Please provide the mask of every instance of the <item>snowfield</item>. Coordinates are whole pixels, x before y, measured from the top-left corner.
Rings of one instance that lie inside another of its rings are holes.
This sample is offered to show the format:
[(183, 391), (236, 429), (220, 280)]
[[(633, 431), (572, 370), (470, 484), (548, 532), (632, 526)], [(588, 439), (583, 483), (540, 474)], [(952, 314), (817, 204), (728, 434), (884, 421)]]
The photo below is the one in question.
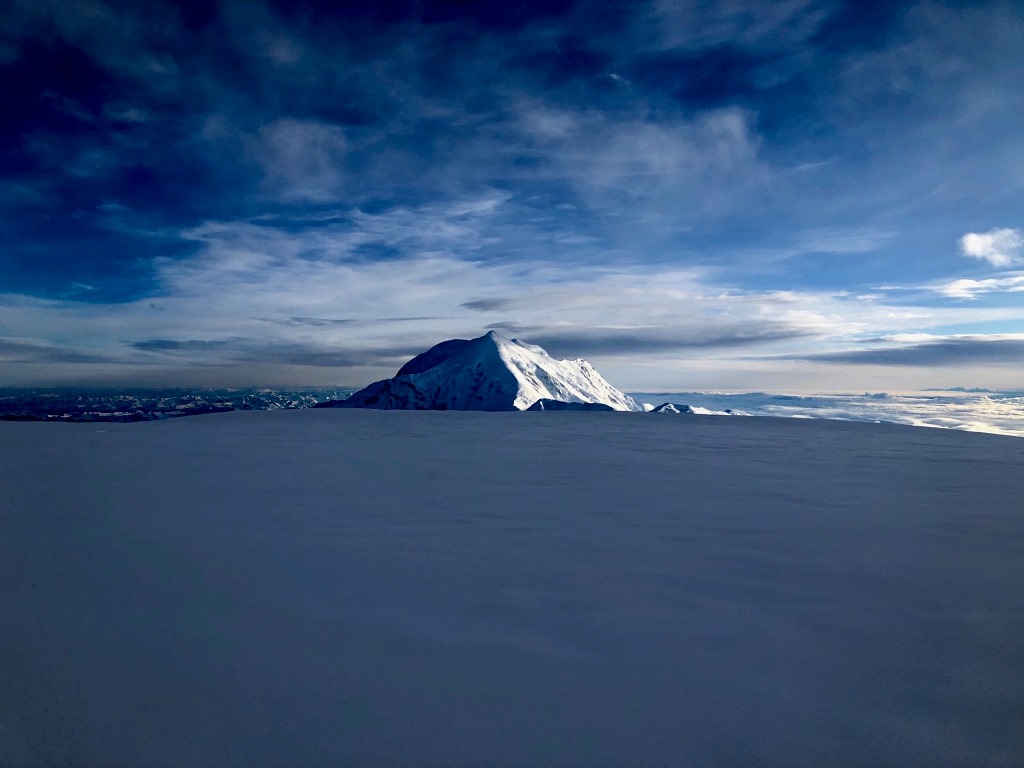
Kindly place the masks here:
[(821, 766), (1020, 766), (1024, 759), (1024, 441), (992, 435), (847, 422), (702, 416), (663, 418), (637, 413), (448, 413), (343, 409), (247, 412), (136, 424), (0, 424), (0, 766)]

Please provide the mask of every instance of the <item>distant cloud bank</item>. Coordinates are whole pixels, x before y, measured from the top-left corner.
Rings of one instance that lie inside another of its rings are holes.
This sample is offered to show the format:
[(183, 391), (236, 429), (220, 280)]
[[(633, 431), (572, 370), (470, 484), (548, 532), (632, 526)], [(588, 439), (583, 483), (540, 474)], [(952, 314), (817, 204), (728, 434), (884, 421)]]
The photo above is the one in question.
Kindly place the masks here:
[(850, 421), (880, 422), (1024, 437), (1024, 392), (973, 391), (960, 389), (906, 394), (879, 393), (811, 395), (785, 395), (756, 392), (729, 394), (715, 392), (665, 393), (650, 394), (630, 393), (638, 400), (660, 402), (665, 399), (722, 414), (726, 409), (754, 416), (827, 419)]

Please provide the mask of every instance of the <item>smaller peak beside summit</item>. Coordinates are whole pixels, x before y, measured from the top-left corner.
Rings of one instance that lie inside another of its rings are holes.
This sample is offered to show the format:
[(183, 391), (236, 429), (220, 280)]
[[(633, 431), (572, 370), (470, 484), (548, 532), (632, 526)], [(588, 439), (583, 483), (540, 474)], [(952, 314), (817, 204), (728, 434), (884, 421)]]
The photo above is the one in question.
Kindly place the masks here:
[(498, 346), (506, 346), (510, 345), (519, 346), (532, 346), (517, 338), (513, 338), (498, 330), (489, 330), (484, 336), (480, 337), (479, 341), (488, 341), (492, 342)]
[[(678, 414), (681, 412), (679, 407), (669, 401), (653, 408), (650, 412), (655, 413), (671, 413)], [(690, 406), (682, 406), (685, 412), (691, 412)]]
[(687, 414), (696, 415), (733, 416), (744, 416), (751, 415), (745, 412), (732, 409), (726, 409), (721, 411), (708, 409), (703, 407), (686, 404), (667, 402), (652, 408), (647, 412), (654, 413)]

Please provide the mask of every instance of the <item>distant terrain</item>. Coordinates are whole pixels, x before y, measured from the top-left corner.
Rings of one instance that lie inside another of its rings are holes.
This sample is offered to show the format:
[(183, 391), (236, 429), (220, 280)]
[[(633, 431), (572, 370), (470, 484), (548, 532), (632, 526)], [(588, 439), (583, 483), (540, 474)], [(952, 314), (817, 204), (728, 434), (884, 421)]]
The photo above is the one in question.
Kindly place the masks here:
[(312, 388), (292, 390), (259, 389), (220, 390), (57, 388), (13, 389), (0, 389), (0, 421), (111, 422), (129, 422), (148, 421), (192, 415), (228, 412), (238, 410), (271, 410), (305, 408), (324, 401), (347, 396), (350, 391), (336, 388)]
[(160, 389), (0, 389), (0, 421), (103, 422), (135, 422), (231, 411), (315, 408), (464, 411), (619, 411), (648, 412), (656, 416), (766, 416), (894, 423), (1024, 437), (1024, 392), (960, 387), (914, 393), (810, 394), (683, 392), (625, 394), (610, 384), (585, 359), (555, 360), (541, 347), (491, 331), (475, 339), (452, 339), (441, 342), (406, 362), (392, 378), (377, 381), (359, 390), (337, 388), (182, 390)]
[[(890, 423), (943, 428), (1024, 437), (1024, 391), (995, 392), (991, 390), (963, 388), (906, 394), (869, 393), (853, 394), (809, 394), (693, 392), (630, 393), (632, 399), (664, 414), (736, 416), (768, 416)], [(0, 389), (0, 421), (97, 422), (133, 422), (241, 410), (271, 410), (338, 406), (353, 390), (340, 388), (206, 390), (64, 389)], [(530, 410), (565, 410), (567, 406), (559, 401), (538, 400)], [(612, 409), (601, 404), (577, 404), (580, 409)]]

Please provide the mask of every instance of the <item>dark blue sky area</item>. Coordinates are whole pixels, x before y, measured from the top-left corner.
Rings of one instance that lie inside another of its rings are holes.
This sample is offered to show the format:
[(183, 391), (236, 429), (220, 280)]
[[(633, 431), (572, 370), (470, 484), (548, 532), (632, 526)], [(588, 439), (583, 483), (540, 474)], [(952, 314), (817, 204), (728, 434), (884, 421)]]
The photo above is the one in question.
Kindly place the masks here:
[[(617, 334), (631, 329), (641, 344), (675, 352), (666, 369), (684, 370), (694, 343), (726, 317), (741, 341), (760, 323), (775, 329), (764, 346), (743, 341), (751, 377), (773, 357), (800, 355), (830, 371), (848, 367), (867, 341), (987, 330), (979, 344), (1024, 332), (1020, 310), (1024, 171), (1024, 12), (1016, 2), (845, 2), (841, 0), (443, 3), (13, 1), (0, 36), (0, 337), (20, 344), (88, 350), (110, 363), (90, 376), (216, 369), (221, 378), (303, 377), (293, 361), (337, 349), (368, 361), (353, 377), (392, 365), (397, 348), (499, 324), (570, 341), (629, 366)], [(86, 369), (46, 369), (29, 358), (11, 359), (12, 380), (76, 378)], [(357, 321), (299, 337), (274, 320), (320, 315)], [(195, 359), (145, 342), (155, 340), (219, 342)], [(435, 325), (402, 326), (381, 317), (437, 317)], [(625, 291), (647, 298), (603, 309), (605, 298)], [(726, 338), (721, 371), (743, 366)], [(134, 313), (160, 305), (163, 320)], [(916, 357), (871, 354), (872, 362)]]

